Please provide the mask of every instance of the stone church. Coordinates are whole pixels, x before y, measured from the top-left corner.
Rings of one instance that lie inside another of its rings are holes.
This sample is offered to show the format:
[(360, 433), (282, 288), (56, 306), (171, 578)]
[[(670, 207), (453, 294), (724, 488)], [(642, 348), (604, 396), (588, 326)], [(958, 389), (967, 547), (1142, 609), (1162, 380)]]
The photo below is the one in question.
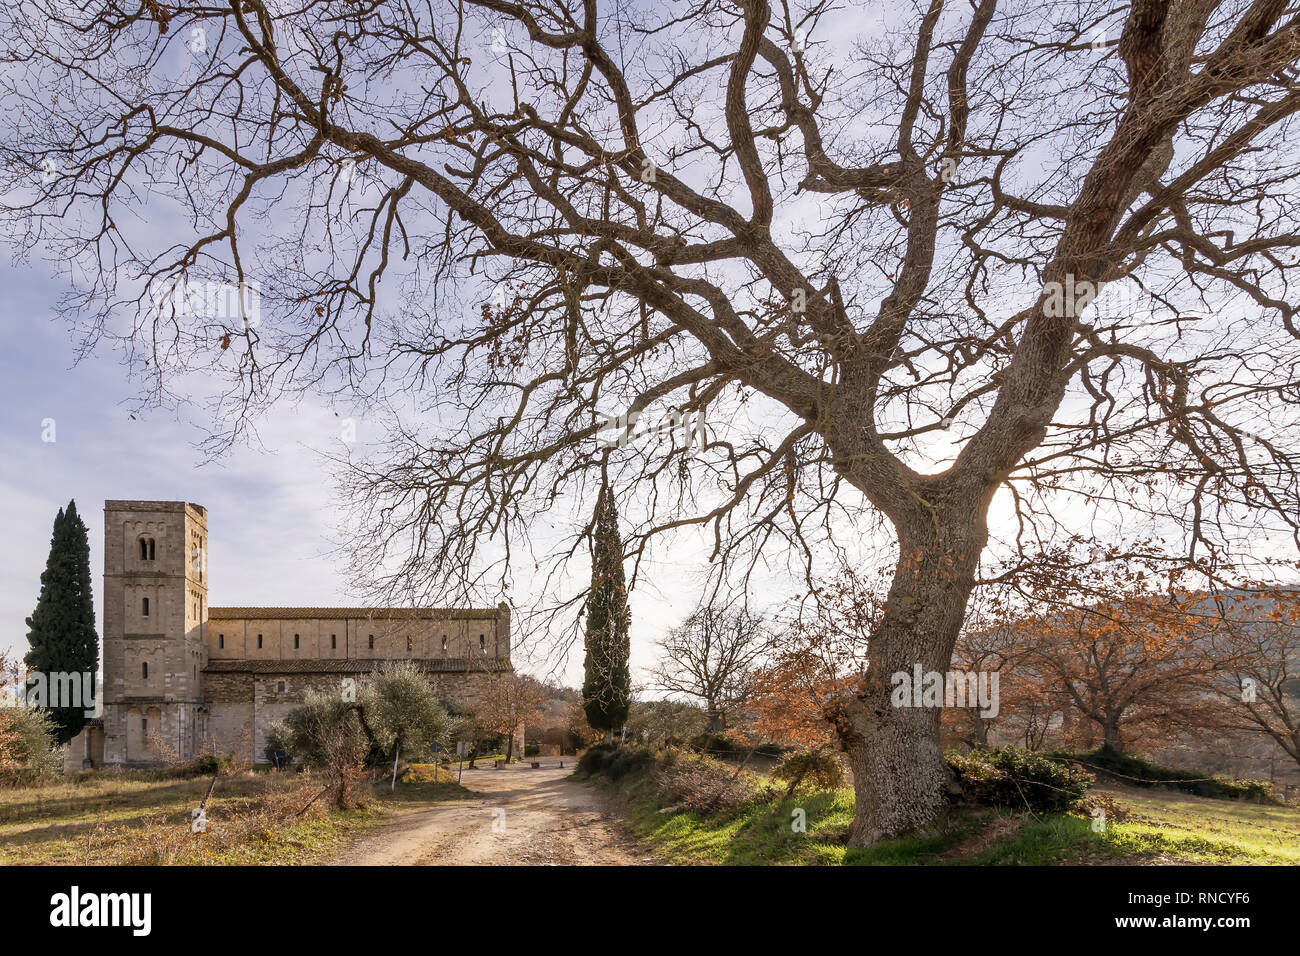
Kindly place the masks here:
[(511, 671), (510, 608), (469, 609), (293, 607), (212, 607), (208, 606), (207, 509), (188, 502), (109, 500), (105, 502), (102, 716), (89, 724), (68, 748), (67, 767), (151, 764), (164, 755), (189, 759), (203, 752), (240, 750), (256, 762), (265, 762), (267, 728), (301, 702), (308, 689), (340, 692), (347, 678), (360, 678), (386, 660), (413, 660), (427, 675), (450, 710), (468, 711), (500, 675)]

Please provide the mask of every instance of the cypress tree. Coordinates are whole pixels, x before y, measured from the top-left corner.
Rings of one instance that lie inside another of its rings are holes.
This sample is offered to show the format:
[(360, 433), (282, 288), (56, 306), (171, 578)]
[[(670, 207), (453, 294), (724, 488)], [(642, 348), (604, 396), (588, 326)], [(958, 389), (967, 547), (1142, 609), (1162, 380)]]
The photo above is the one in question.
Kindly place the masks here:
[[(96, 629), (91, 585), (90, 554), (87, 528), (77, 512), (74, 500), (61, 510), (55, 518), (47, 566), (41, 577), (41, 590), (35, 610), (26, 620), (30, 649), (24, 660), (29, 669), (48, 675), (61, 672), (75, 674), (80, 687), (80, 675), (89, 671), (93, 679), (98, 667), (99, 645)], [(50, 709), (58, 744), (68, 743), (86, 723), (85, 711), (93, 706), (88, 700), (75, 707), (66, 706), (67, 701), (57, 701), (60, 706)]]
[(606, 485), (598, 498), (593, 539), (592, 581), (586, 609), (583, 705), (589, 725), (594, 729), (606, 731), (606, 741), (612, 740), (613, 730), (625, 722), (630, 707), (629, 630), (630, 618), (615, 504), (611, 490)]

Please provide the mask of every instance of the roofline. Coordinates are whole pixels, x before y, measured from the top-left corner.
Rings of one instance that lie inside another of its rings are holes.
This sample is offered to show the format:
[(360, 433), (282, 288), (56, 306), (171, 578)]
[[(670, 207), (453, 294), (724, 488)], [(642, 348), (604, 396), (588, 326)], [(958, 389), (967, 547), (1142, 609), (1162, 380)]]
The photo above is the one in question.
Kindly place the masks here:
[(496, 619), (504, 610), (500, 608), (379, 608), (317, 607), (224, 607), (208, 606), (208, 620), (252, 620), (319, 619), (396, 620), (439, 620)]
[(213, 659), (202, 669), (205, 674), (226, 673), (245, 673), (282, 675), (297, 674), (321, 674), (342, 673), (365, 674), (376, 672), (383, 664), (409, 660), (420, 670), (427, 673), (500, 673), (513, 672), (513, 665), (508, 659), (490, 658), (381, 658), (369, 659), (359, 658), (317, 659)]

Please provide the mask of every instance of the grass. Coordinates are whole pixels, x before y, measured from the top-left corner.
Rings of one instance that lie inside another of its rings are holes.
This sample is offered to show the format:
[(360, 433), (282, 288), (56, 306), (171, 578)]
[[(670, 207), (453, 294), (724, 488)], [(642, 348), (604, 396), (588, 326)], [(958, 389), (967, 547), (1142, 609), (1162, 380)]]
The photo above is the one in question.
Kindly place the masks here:
[(27, 787), (0, 788), (0, 865), (122, 864), (273, 865), (309, 865), (325, 861), (358, 834), (383, 819), (388, 803), (461, 799), (470, 794), (443, 770), (434, 784), (431, 765), (415, 765), (409, 778), (390, 793), (387, 780), (375, 782), (372, 801), (362, 808), (340, 812), (329, 807), (328, 795), (314, 800), (324, 783), (296, 773), (246, 773), (220, 778), (207, 804), (207, 827), (200, 835), (191, 831), (191, 814), (206, 794), (211, 777), (181, 778), (158, 771), (96, 771)]
[[(1300, 809), (1224, 801), (1175, 793), (1110, 786), (1097, 790), (1115, 801), (1126, 818), (1109, 821), (1101, 832), (1093, 832), (1090, 818), (1073, 814), (1036, 815), (988, 809), (953, 810), (933, 834), (882, 843), (866, 849), (847, 849), (845, 840), (855, 805), (850, 789), (803, 794), (730, 812), (703, 815), (681, 808), (663, 808), (650, 776), (639, 773), (616, 784), (623, 811), (633, 831), (674, 863), (733, 865), (1054, 865), (1198, 863), (1265, 865), (1300, 864)], [(791, 824), (801, 817), (806, 831), (796, 831)]]

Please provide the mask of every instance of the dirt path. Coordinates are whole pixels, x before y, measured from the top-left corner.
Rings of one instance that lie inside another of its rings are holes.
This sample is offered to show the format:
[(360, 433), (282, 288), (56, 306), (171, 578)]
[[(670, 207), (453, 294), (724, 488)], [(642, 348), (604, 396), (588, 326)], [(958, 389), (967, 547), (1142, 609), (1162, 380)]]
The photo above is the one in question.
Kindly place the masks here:
[(417, 805), (396, 804), (388, 821), (369, 833), (331, 862), (336, 865), (635, 865), (656, 862), (617, 830), (602, 797), (592, 785), (564, 780), (574, 770), (571, 758), (561, 770), (557, 758), (548, 758), (540, 770), (521, 764), (499, 769), (464, 770), (462, 785), (476, 793), (472, 799)]

